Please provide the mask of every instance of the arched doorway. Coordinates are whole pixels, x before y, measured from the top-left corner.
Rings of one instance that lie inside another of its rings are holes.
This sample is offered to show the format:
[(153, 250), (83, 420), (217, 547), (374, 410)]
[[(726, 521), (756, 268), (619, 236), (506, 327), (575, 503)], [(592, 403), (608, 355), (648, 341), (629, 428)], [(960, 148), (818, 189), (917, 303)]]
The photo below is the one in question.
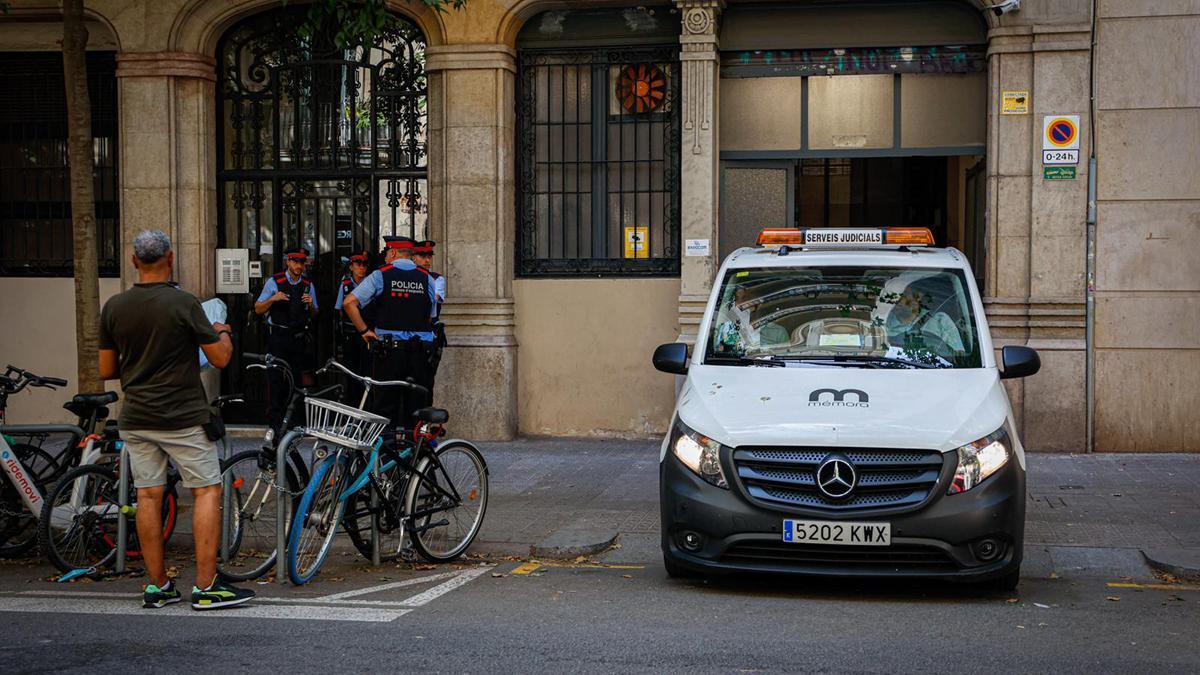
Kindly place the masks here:
[[(250, 295), (225, 296), (242, 351), (262, 351), (266, 335), (251, 308), (266, 278), (283, 269), (282, 251), (300, 245), (310, 250), (310, 271), (321, 312), (311, 332), (313, 358), (319, 363), (337, 350), (334, 306), (338, 283), (346, 269), (345, 261), (354, 251), (378, 252), (383, 235), (425, 237), (427, 216), (427, 88), (425, 72), (425, 39), (418, 27), (399, 17), (371, 48), (338, 49), (334, 43), (337, 25), (304, 30), (305, 8), (289, 7), (251, 16), (229, 29), (218, 45), (217, 135), (218, 246), (248, 249), (251, 262)], [(225, 391), (246, 391), (248, 398), (247, 417), (261, 420), (263, 388), (257, 379), (248, 379), (239, 357), (226, 372)], [(262, 275), (254, 278), (255, 261)]]

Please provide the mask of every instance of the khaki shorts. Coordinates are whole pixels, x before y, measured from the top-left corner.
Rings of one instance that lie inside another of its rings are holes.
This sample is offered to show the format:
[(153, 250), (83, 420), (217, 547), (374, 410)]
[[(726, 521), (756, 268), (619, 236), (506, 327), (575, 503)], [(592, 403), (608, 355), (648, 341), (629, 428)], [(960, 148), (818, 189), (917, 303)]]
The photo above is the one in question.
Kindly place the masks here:
[(215, 443), (209, 440), (201, 426), (195, 426), (177, 430), (119, 430), (129, 454), (131, 472), (136, 489), (163, 486), (167, 484), (168, 457), (173, 460), (181, 476), (182, 486), (186, 488), (201, 488), (221, 483), (218, 452)]

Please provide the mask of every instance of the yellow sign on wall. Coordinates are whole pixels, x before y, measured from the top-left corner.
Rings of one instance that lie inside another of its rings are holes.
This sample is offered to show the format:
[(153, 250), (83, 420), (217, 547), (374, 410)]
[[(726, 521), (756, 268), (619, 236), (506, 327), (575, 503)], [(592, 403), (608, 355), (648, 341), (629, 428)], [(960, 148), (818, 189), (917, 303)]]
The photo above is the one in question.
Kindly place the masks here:
[(1005, 115), (1024, 115), (1029, 113), (1029, 92), (1026, 89), (1017, 91), (1002, 91), (1002, 108), (1001, 113)]
[(649, 240), (648, 227), (640, 226), (626, 226), (624, 229), (624, 258), (649, 258)]

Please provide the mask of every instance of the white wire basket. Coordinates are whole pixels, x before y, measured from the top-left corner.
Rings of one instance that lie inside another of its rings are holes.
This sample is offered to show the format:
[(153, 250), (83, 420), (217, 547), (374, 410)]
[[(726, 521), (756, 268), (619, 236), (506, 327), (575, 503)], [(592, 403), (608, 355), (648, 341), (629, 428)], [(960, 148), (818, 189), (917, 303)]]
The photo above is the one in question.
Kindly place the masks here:
[(306, 422), (305, 433), (310, 436), (322, 439), (341, 446), (356, 448), (368, 448), (372, 446), (389, 422), (387, 418), (339, 403), (323, 399), (306, 397)]

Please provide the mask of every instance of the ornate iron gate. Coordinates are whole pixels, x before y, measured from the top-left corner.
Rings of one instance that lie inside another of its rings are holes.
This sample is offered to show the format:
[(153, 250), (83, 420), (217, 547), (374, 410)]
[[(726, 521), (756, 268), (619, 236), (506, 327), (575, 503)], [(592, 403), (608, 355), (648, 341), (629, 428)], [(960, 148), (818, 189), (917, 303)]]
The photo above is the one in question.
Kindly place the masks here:
[[(266, 336), (252, 306), (266, 278), (283, 268), (282, 253), (288, 247), (303, 246), (310, 252), (310, 271), (321, 310), (314, 333), (313, 358), (320, 363), (336, 350), (334, 302), (347, 257), (354, 251), (378, 251), (383, 235), (399, 234), (420, 238), (426, 236), (427, 144), (427, 89), (424, 65), (425, 40), (417, 27), (401, 18), (370, 48), (338, 49), (333, 45), (334, 25), (303, 38), (304, 8), (289, 7), (250, 17), (229, 30), (218, 47), (217, 134), (218, 243), (221, 247), (250, 249), (250, 260), (260, 262), (263, 277), (251, 280), (251, 295), (225, 297), (241, 351), (262, 351)], [(238, 357), (225, 372), (224, 391), (245, 391), (248, 401), (247, 418), (260, 420), (265, 389), (260, 378), (249, 378)]]

